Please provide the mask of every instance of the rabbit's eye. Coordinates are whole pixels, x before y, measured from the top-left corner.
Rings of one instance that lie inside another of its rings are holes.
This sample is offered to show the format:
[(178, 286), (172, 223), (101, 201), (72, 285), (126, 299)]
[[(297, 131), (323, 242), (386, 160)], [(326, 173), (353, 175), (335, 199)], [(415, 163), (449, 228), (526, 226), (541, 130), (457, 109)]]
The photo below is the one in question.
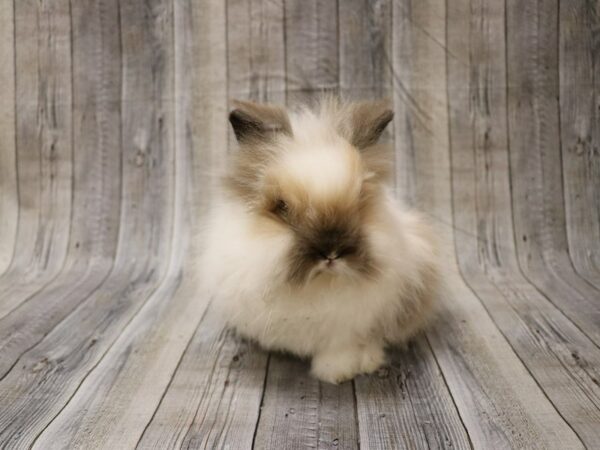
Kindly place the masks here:
[(273, 210), (274, 213), (279, 215), (283, 215), (287, 214), (288, 210), (288, 206), (286, 202), (282, 199), (278, 199), (275, 203)]

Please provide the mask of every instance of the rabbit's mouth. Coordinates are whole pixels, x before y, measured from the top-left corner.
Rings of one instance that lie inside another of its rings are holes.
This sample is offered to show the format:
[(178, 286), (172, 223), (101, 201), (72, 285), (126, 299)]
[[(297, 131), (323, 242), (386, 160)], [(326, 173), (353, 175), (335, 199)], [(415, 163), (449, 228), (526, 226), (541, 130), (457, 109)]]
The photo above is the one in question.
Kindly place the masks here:
[(337, 258), (335, 259), (320, 260), (315, 266), (309, 277), (309, 280), (318, 277), (342, 277), (355, 278), (358, 274), (348, 263), (345, 258)]
[(317, 251), (313, 248), (306, 250), (295, 248), (290, 253), (290, 269), (288, 273), (288, 280), (292, 285), (299, 286), (308, 284), (312, 281), (328, 278), (344, 278), (348, 279), (373, 278), (376, 273), (376, 268), (372, 259), (366, 249), (352, 249), (331, 251), (327, 253), (321, 251)]

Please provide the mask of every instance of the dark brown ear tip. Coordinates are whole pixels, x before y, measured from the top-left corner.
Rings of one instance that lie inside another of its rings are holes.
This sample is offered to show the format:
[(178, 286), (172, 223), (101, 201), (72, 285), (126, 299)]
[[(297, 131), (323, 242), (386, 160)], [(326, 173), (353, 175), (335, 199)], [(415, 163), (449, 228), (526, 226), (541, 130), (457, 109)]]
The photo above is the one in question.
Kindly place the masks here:
[(381, 132), (385, 129), (388, 124), (393, 120), (394, 116), (394, 111), (390, 109), (383, 112), (378, 121), (377, 130)]
[(291, 129), (287, 113), (281, 108), (272, 105), (264, 104), (260, 104), (244, 101), (234, 100), (235, 107), (229, 114), (229, 120), (239, 141), (250, 139), (255, 140), (269, 140), (273, 138), (274, 133), (282, 133), (291, 134)]
[(249, 114), (241, 109), (238, 108), (233, 110), (229, 113), (229, 120), (235, 127), (235, 124), (250, 123), (258, 125), (256, 120)]
[(233, 109), (229, 114), (229, 121), (231, 124), (235, 135), (239, 142), (244, 139), (244, 138), (252, 133), (256, 133), (260, 131), (261, 127), (251, 116), (242, 110), (238, 109)]
[(230, 121), (241, 120), (244, 114), (241, 110), (236, 108), (236, 109), (231, 110), (228, 117)]
[(241, 110), (237, 109), (231, 110), (228, 116), (229, 121), (234, 128), (235, 129), (244, 119), (244, 114)]

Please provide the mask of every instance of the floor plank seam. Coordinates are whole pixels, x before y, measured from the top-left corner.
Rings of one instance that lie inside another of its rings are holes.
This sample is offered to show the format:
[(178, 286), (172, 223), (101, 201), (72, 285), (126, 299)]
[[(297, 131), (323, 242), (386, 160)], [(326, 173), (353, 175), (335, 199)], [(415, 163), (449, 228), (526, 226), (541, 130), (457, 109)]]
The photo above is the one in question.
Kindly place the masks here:
[(134, 448), (138, 448), (143, 439), (146, 432), (153, 421), (166, 395), (170, 388), (176, 374), (183, 360), (183, 359), (202, 324), (203, 321), (206, 316), (210, 306), (210, 302), (205, 309), (198, 323), (190, 337), (184, 349), (181, 354), (177, 363), (172, 373), (171, 377), (160, 398), (150, 418), (146, 424)]
[(114, 339), (107, 348), (82, 378), (72, 393), (62, 406), (59, 411), (43, 428), (34, 439), (31, 448), (35, 447), (35, 443), (43, 433), (56, 419), (64, 410), (77, 393), (90, 374), (95, 370), (105, 357), (111, 350), (115, 344), (127, 329), (129, 325), (135, 318), (152, 297), (154, 294), (162, 284), (162, 282), (167, 282), (163, 277), (163, 280), (157, 284), (156, 288), (149, 294), (147, 298), (132, 316), (123, 326), (119, 333), (118, 332)]
[(262, 414), (262, 410), (264, 406), (264, 400), (265, 396), (270, 364), (271, 358), (271, 354), (268, 354), (266, 363), (264, 379), (263, 383), (259, 409), (257, 418), (253, 434), (252, 441), (252, 449), (254, 449), (256, 444), (256, 439)]
[[(436, 354), (430, 342), (429, 336), (425, 332), (425, 339), (433, 357), (437, 368), (446, 388), (450, 394), (452, 391), (447, 381), (446, 376), (443, 371), (440, 365)], [(451, 400), (455, 410), (459, 418), (468, 440), (471, 450), (475, 450), (474, 449), (473, 443), (470, 435), (469, 435), (467, 427), (465, 423), (463, 415), (462, 415), (454, 397), (454, 395), (450, 395)]]

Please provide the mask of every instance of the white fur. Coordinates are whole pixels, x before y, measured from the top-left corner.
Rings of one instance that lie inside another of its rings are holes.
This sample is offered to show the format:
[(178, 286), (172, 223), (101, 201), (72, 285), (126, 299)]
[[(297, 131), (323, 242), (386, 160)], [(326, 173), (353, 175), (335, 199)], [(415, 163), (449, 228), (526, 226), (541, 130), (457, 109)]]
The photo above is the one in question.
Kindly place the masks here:
[[(221, 311), (225, 320), (243, 336), (256, 340), (267, 349), (289, 351), (299, 356), (312, 357), (312, 373), (321, 380), (338, 382), (362, 373), (372, 372), (384, 363), (385, 344), (402, 342), (415, 333), (430, 314), (433, 299), (416, 295), (426, 281), (425, 270), (436, 265), (436, 249), (430, 241), (420, 218), (414, 213), (402, 210), (389, 191), (383, 191), (374, 219), (369, 221), (364, 230), (380, 271), (374, 279), (354, 276), (341, 260), (331, 276), (315, 277), (302, 287), (291, 287), (286, 280), (287, 255), (295, 237), (290, 230), (279, 226), (262, 229), (266, 219), (259, 221), (246, 206), (232, 196), (221, 196), (209, 216), (205, 236), (205, 247), (201, 267), (203, 279), (212, 293), (214, 306)], [(303, 154), (290, 152), (284, 165), (308, 183), (322, 189), (337, 189), (352, 177), (336, 155), (340, 150), (334, 147), (324, 149), (322, 140), (310, 143), (300, 142), (312, 150)], [(296, 120), (293, 134), (303, 135)], [(329, 173), (335, 182), (323, 183)]]

